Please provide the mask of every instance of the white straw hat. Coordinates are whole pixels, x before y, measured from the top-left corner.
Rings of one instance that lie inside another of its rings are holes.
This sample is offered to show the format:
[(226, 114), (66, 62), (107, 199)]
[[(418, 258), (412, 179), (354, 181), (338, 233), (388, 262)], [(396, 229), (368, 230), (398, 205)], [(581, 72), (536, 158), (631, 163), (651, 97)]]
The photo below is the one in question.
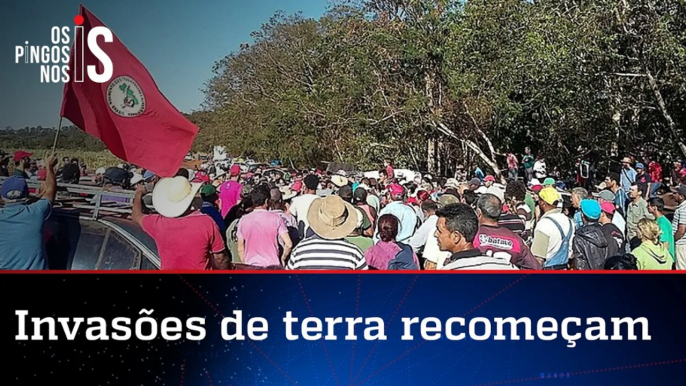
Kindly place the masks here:
[(291, 199), (297, 195), (297, 192), (293, 191), (290, 187), (284, 186), (283, 186), (279, 188), (281, 192), (282, 196), (282, 200), (286, 201)]
[(348, 178), (344, 176), (340, 175), (334, 175), (331, 177), (331, 181), (335, 186), (340, 187), (344, 186), (348, 184)]
[(190, 206), (195, 196), (202, 184), (200, 183), (192, 183), (182, 176), (170, 178), (164, 178), (157, 182), (154, 188), (152, 196), (153, 205), (158, 213), (165, 217), (174, 218), (181, 216)]

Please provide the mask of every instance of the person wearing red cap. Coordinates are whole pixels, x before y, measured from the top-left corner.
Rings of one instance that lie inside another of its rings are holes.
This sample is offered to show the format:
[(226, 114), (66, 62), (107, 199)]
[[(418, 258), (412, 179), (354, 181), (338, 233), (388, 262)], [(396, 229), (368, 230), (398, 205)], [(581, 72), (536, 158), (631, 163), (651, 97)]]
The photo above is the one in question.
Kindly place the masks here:
[(23, 151), (17, 151), (14, 153), (13, 160), (15, 165), (14, 176), (22, 177), (28, 179), (29, 177), (26, 171), (30, 166), (30, 157), (34, 154), (21, 150)]
[(44, 158), (47, 166), (45, 185), (37, 202), (29, 203), (29, 189), (25, 178), (18, 176), (13, 176), (5, 180), (0, 189), (0, 196), (5, 205), (0, 210), (0, 270), (42, 270), (50, 268), (44, 241), (45, 222), (51, 214), (52, 206), (56, 196), (56, 186), (55, 167), (59, 161), (53, 154)]
[(613, 218), (617, 215), (615, 211), (615, 204), (606, 201), (600, 203), (601, 211), (601, 215), (598, 222), (602, 225), (602, 229), (601, 229), (607, 240), (614, 239), (619, 247), (619, 253), (622, 254), (626, 249), (626, 241), (624, 237), (624, 234), (617, 225), (613, 222)]
[(231, 208), (237, 204), (240, 200), (240, 196), (242, 188), (240, 183), (238, 182), (241, 170), (239, 164), (233, 164), (230, 169), (229, 174), (229, 179), (221, 185), (218, 190), (219, 192), (219, 204), (222, 217), (225, 218)]

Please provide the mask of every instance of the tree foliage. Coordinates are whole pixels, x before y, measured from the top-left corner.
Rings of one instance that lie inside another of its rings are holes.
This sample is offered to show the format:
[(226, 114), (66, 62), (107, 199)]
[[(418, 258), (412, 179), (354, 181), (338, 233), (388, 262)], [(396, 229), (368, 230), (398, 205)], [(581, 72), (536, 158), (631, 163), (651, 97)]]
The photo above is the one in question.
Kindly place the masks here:
[(503, 167), (505, 152), (521, 152), (526, 144), (555, 164), (568, 167), (581, 153), (602, 161), (621, 154), (656, 149), (677, 155), (684, 134), (686, 53), (686, 2), (675, 0), (551, 0), (527, 1), (367, 0), (340, 2), (318, 20), (278, 13), (252, 35), (254, 42), (216, 62), (212, 79), (207, 82), (205, 109), (190, 116), (202, 128), (196, 146), (205, 149), (213, 145), (226, 145), (231, 153), (293, 160), (296, 164), (311, 165), (323, 160), (350, 162), (366, 167), (378, 166), (383, 157), (392, 156), (399, 165), (449, 174), (458, 163), (477, 163), (495, 170)]

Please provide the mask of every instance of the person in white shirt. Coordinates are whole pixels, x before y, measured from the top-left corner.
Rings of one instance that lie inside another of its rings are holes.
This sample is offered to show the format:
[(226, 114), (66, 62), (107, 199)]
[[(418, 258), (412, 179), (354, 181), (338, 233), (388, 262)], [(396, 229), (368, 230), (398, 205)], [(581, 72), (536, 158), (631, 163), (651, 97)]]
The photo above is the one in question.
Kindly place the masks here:
[(425, 220), (410, 239), (409, 244), (417, 255), (422, 252), (428, 240), (432, 235), (435, 232), (437, 219), (438, 219), (434, 212), (438, 209), (438, 205), (434, 201), (428, 200), (422, 203), (421, 207)]
[(313, 233), (310, 228), (307, 216), (310, 207), (313, 201), (319, 197), (316, 193), (319, 182), (319, 176), (312, 174), (305, 177), (304, 181), (305, 189), (304, 194), (293, 198), (289, 209), (291, 214), (297, 219), (299, 235), (301, 240), (310, 237)]
[(545, 161), (543, 158), (539, 158), (541, 159), (536, 160), (534, 164), (533, 170), (536, 178), (540, 180), (541, 179), (545, 179), (547, 176), (547, 169)]
[(538, 222), (534, 231), (534, 235), (531, 250), (532, 254), (543, 264), (543, 269), (558, 270), (564, 270), (568, 268), (568, 262), (571, 255), (571, 250), (575, 228), (572, 220), (563, 214), (558, 208), (558, 204), (562, 199), (561, 194), (554, 188), (548, 187), (543, 189), (539, 193), (539, 206), (543, 214)]

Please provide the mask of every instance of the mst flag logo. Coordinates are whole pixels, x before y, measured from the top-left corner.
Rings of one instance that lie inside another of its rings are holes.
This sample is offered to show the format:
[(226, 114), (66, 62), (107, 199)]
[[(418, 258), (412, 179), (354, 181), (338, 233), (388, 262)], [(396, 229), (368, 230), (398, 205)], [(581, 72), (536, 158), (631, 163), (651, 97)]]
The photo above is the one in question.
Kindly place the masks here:
[(110, 83), (107, 90), (107, 99), (110, 109), (118, 115), (125, 117), (134, 117), (142, 114), (145, 110), (145, 97), (141, 88), (135, 80), (128, 76), (119, 76)]

